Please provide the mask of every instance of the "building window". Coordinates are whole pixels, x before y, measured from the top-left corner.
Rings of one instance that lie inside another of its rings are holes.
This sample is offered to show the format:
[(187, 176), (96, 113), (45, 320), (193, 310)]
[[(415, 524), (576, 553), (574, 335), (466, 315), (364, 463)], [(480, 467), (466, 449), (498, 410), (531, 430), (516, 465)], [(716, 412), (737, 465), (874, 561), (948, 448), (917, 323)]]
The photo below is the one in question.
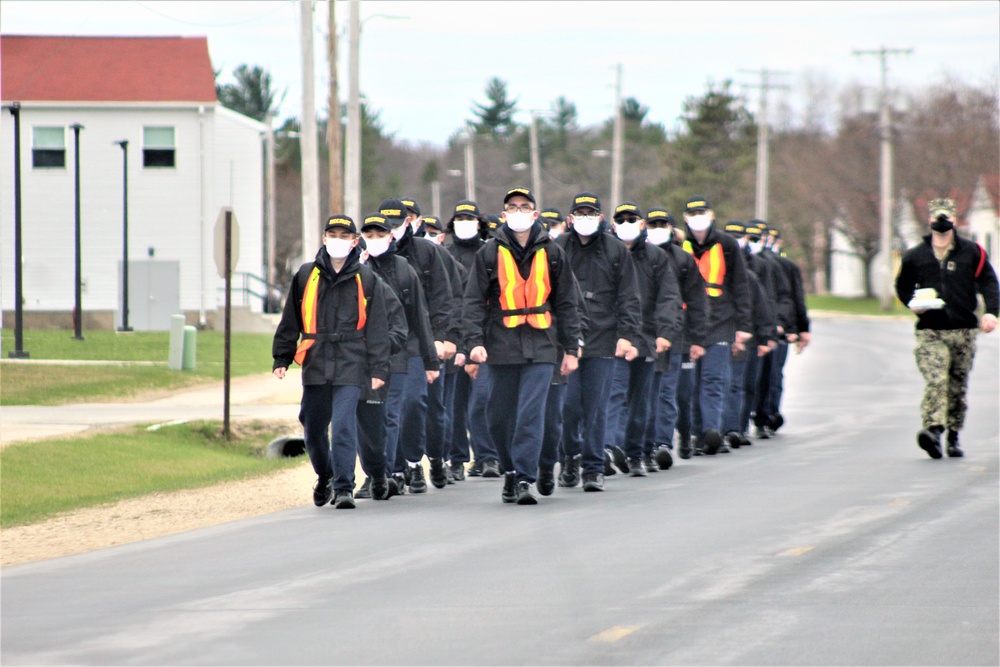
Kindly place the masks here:
[(143, 127), (143, 167), (175, 167), (175, 131), (173, 127)]
[(66, 159), (65, 127), (46, 127), (34, 126), (32, 137), (32, 167), (37, 168), (65, 168)]

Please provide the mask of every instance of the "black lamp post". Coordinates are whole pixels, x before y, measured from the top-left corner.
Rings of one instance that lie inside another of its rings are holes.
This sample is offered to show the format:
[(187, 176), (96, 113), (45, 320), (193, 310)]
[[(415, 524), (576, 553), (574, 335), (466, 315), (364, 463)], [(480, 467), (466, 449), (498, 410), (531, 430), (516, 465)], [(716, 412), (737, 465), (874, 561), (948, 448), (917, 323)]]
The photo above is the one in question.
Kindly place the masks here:
[(82, 282), (81, 259), (81, 225), (80, 186), (80, 163), (79, 140), (80, 130), (85, 128), (80, 124), (76, 123), (70, 126), (74, 132), (75, 160), (75, 301), (74, 318), (75, 332), (74, 339), (82, 341), (82, 321), (83, 317), (82, 306)]
[(15, 349), (7, 354), (11, 358), (29, 358), (29, 353), (23, 350), (23, 297), (22, 274), (22, 247), (21, 186), (20, 131), (20, 102), (13, 102), (8, 108), (14, 119), (14, 151), (15, 155), (14, 176), (14, 198), (15, 220), (14, 240), (15, 286), (15, 326), (14, 331)]
[(122, 332), (129, 332), (133, 329), (128, 325), (129, 303), (128, 280), (129, 276), (128, 233), (128, 179), (127, 175), (128, 163), (127, 154), (128, 140), (121, 140), (116, 143), (122, 148), (123, 154), (123, 249), (122, 288), (122, 323), (118, 330)]

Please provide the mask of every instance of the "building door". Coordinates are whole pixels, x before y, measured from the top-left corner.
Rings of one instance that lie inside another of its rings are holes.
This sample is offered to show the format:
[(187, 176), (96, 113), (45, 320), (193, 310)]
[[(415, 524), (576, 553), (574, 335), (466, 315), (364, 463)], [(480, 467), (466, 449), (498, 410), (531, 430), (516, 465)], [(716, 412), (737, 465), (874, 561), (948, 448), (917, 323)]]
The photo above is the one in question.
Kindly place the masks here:
[[(175, 261), (141, 260), (129, 262), (129, 326), (138, 331), (166, 331), (170, 329), (170, 319), (172, 315), (181, 313), (180, 306), (180, 262)], [(119, 302), (122, 291), (122, 262), (118, 261), (119, 281)], [(120, 326), (122, 321), (119, 305), (115, 326)]]

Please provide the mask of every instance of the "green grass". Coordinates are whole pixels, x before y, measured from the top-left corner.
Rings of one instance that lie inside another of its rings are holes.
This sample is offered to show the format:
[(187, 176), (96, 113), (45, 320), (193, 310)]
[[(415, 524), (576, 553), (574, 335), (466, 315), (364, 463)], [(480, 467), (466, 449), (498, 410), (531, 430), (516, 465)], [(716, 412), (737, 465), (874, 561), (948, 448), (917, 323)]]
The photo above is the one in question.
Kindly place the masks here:
[(865, 315), (897, 316), (901, 315), (912, 314), (910, 310), (897, 300), (893, 300), (892, 309), (883, 312), (879, 299), (870, 298), (850, 298), (827, 295), (807, 295), (807, 305), (810, 310), (840, 312), (848, 314)]
[[(0, 372), (0, 405), (53, 405), (77, 402), (98, 402), (133, 397), (148, 391), (171, 389), (223, 378), (224, 372), (224, 333), (212, 331), (199, 331), (197, 337), (196, 369), (192, 371), (171, 371), (165, 366), (102, 366), (82, 365), (68, 366), (4, 363)], [(70, 331), (62, 330), (29, 330), (24, 332), (23, 349), (29, 353), (31, 359), (44, 360), (150, 361), (166, 363), (170, 336), (167, 332), (140, 332), (124, 335), (109, 331), (85, 332), (85, 341), (74, 340)], [(272, 336), (267, 334), (233, 333), (231, 340), (231, 373), (233, 377), (271, 371), (272, 364), (271, 349)], [(2, 335), (2, 347), (5, 352), (14, 349), (13, 332), (5, 330)]]
[(93, 435), (9, 445), (0, 451), (0, 465), (3, 483), (0, 487), (0, 526), (6, 527), (36, 523), (60, 513), (153, 493), (203, 487), (226, 481), (254, 477), (301, 463), (302, 459), (263, 459), (267, 444), (279, 434), (266, 422), (241, 423), (233, 428), (234, 436), (230, 442), (221, 437), (221, 424), (217, 422), (193, 422), (147, 431), (143, 426), (132, 426), (116, 431)]

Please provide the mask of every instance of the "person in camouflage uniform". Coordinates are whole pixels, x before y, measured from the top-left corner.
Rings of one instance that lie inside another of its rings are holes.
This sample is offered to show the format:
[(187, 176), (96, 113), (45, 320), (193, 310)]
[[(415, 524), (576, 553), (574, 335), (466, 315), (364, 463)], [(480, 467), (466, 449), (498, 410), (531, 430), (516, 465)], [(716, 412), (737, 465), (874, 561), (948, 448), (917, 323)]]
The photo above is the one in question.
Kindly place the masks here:
[[(986, 334), (996, 329), (1000, 298), (997, 277), (982, 246), (958, 236), (955, 231), (955, 203), (949, 199), (933, 199), (929, 207), (929, 225), (932, 232), (904, 255), (895, 286), (898, 298), (918, 315), (915, 354), (917, 365), (926, 383), (921, 406), (922, 427), (917, 436), (919, 446), (935, 459), (942, 458), (940, 438), (947, 427), (948, 457), (964, 456), (957, 437), (964, 424), (967, 406), (966, 393), (976, 348), (977, 325)], [(976, 314), (977, 292), (983, 296), (986, 312), (980, 321)]]

